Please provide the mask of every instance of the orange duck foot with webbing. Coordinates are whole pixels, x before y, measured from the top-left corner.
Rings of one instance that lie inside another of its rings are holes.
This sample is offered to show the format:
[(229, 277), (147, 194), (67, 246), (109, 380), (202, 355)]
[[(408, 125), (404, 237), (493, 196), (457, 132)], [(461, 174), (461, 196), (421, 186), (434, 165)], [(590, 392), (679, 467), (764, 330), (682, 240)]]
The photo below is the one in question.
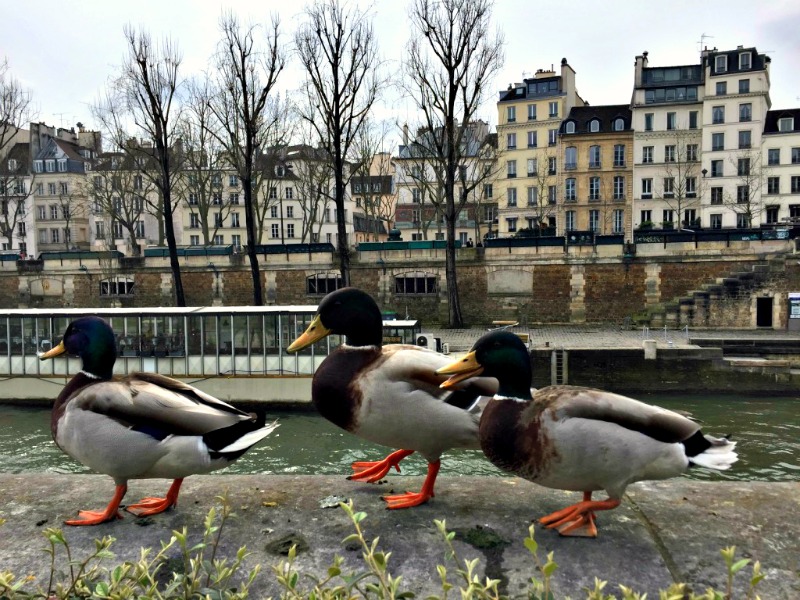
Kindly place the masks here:
[(351, 466), (354, 472), (348, 479), (353, 480), (374, 483), (382, 479), (394, 467), (398, 473), (401, 471), (399, 464), (403, 459), (412, 454), (415, 451), (402, 449), (394, 452), (389, 455), (381, 461), (365, 461), (353, 462)]
[(83, 511), (79, 511), (79, 518), (65, 521), (64, 524), (72, 526), (86, 526), (95, 525), (118, 519), (124, 518), (118, 510), (121, 502), (126, 493), (127, 489), (127, 485), (117, 485), (115, 489), (115, 494), (104, 511), (93, 511), (87, 510)]
[(594, 511), (610, 510), (619, 507), (620, 499), (610, 499), (599, 501), (591, 501), (591, 492), (584, 492), (584, 500), (580, 502), (540, 518), (539, 522), (547, 528), (557, 528), (560, 534), (566, 536), (597, 537), (597, 530), (595, 524), (595, 516)]
[(409, 492), (404, 494), (392, 496), (382, 496), (383, 500), (387, 502), (387, 509), (393, 509), (408, 508), (420, 505), (426, 502), (431, 498), (435, 496), (434, 491), (434, 484), (440, 468), (440, 460), (428, 464), (428, 473), (421, 489), (419, 493)]
[(164, 498), (154, 497), (147, 497), (143, 499), (138, 503), (127, 506), (126, 510), (139, 517), (149, 516), (161, 513), (172, 507), (176, 506), (179, 492), (183, 479), (175, 479)]

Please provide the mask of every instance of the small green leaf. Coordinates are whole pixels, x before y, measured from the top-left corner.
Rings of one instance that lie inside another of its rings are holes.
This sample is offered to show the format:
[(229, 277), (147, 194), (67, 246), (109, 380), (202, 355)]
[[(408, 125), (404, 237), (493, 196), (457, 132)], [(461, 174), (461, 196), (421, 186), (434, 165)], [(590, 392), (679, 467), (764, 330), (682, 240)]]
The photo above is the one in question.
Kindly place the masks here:
[(531, 554), (535, 555), (538, 549), (538, 543), (534, 539), (529, 537), (524, 540), (524, 544)]
[(748, 559), (741, 559), (732, 565), (730, 568), (731, 573), (735, 574), (736, 573), (747, 565), (751, 561)]

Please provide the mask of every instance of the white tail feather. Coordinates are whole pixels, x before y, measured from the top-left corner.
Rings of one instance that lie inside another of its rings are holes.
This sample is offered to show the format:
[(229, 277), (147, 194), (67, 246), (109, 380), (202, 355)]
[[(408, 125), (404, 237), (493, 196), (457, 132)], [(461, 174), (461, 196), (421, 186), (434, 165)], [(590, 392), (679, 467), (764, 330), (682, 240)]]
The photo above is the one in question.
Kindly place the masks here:
[(248, 433), (241, 437), (231, 444), (220, 450), (218, 452), (223, 453), (236, 452), (247, 449), (254, 445), (274, 431), (280, 424), (276, 421), (259, 429)]
[(706, 437), (713, 445), (698, 455), (689, 458), (690, 462), (699, 466), (719, 470), (726, 470), (739, 459), (735, 449), (736, 443), (723, 438), (713, 438), (707, 435)]

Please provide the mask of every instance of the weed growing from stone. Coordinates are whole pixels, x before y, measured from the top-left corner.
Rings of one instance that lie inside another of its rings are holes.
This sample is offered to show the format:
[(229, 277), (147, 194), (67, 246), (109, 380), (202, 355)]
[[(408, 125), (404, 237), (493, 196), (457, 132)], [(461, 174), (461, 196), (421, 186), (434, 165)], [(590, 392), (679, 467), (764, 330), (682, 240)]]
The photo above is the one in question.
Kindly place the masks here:
[[(190, 546), (186, 528), (173, 532), (169, 541), (161, 543), (160, 550), (142, 549), (138, 560), (114, 564), (113, 537), (107, 536), (95, 541), (95, 550), (83, 559), (73, 557), (68, 541), (60, 528), (47, 528), (43, 532), (48, 544), (45, 549), (50, 558), (50, 571), (46, 590), (34, 585), (33, 576), (20, 578), (9, 572), (0, 572), (0, 600), (67, 600), (86, 599), (109, 600), (242, 600), (250, 597), (250, 590), (259, 574), (261, 565), (248, 570), (243, 563), (248, 555), (245, 547), (239, 548), (234, 557), (218, 557), (226, 521), (234, 516), (227, 495), (216, 498), (220, 505), (211, 509), (204, 520), (202, 541)], [(391, 553), (380, 549), (379, 538), (367, 539), (361, 525), (367, 514), (356, 511), (351, 502), (340, 504), (355, 530), (342, 543), (360, 548), (362, 561), (357, 570), (345, 572), (344, 559), (336, 554), (324, 577), (304, 572), (296, 566), (297, 546), (289, 550), (288, 557), (270, 568), (279, 586), (281, 600), (349, 600), (353, 599), (400, 600), (416, 596), (400, 576), (393, 576), (389, 568)], [(479, 559), (460, 558), (453, 544), (455, 532), (449, 531), (444, 520), (435, 522), (445, 548), (444, 563), (436, 566), (442, 592), (425, 600), (500, 600), (506, 598), (499, 590), (499, 580), (478, 575)], [(531, 557), (533, 571), (525, 597), (529, 600), (558, 600), (552, 585), (558, 566), (551, 551), (542, 558), (532, 524), (523, 542)], [(721, 551), (727, 574), (725, 590), (709, 589), (697, 595), (685, 584), (675, 584), (659, 593), (659, 600), (733, 600), (733, 579), (750, 564), (749, 559), (736, 559), (734, 546)], [(606, 592), (607, 582), (596, 578), (592, 589), (585, 589), (585, 600), (645, 600), (645, 595), (620, 584), (618, 596)], [(757, 586), (764, 578), (759, 562), (754, 562), (743, 600), (758, 600)], [(170, 557), (177, 550), (178, 558)]]

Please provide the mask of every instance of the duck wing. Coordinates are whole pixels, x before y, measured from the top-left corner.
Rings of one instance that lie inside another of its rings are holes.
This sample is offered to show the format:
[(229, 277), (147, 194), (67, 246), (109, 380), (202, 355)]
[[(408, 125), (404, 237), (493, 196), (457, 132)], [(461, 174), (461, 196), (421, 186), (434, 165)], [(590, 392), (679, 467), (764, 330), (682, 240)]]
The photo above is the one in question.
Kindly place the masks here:
[(689, 418), (672, 411), (648, 404), (617, 394), (596, 389), (573, 386), (550, 386), (536, 391), (531, 409), (551, 412), (557, 420), (579, 418), (612, 423), (629, 430), (638, 432), (658, 441), (668, 443), (678, 443), (689, 439), (700, 430), (700, 426)]
[(189, 385), (167, 377), (146, 373), (135, 373), (121, 379), (96, 383), (82, 389), (70, 402), (71, 408), (85, 410), (106, 416), (132, 429), (144, 432), (157, 439), (163, 439), (170, 435), (203, 435), (216, 430), (224, 429), (243, 421), (255, 421), (254, 417), (227, 404)]

